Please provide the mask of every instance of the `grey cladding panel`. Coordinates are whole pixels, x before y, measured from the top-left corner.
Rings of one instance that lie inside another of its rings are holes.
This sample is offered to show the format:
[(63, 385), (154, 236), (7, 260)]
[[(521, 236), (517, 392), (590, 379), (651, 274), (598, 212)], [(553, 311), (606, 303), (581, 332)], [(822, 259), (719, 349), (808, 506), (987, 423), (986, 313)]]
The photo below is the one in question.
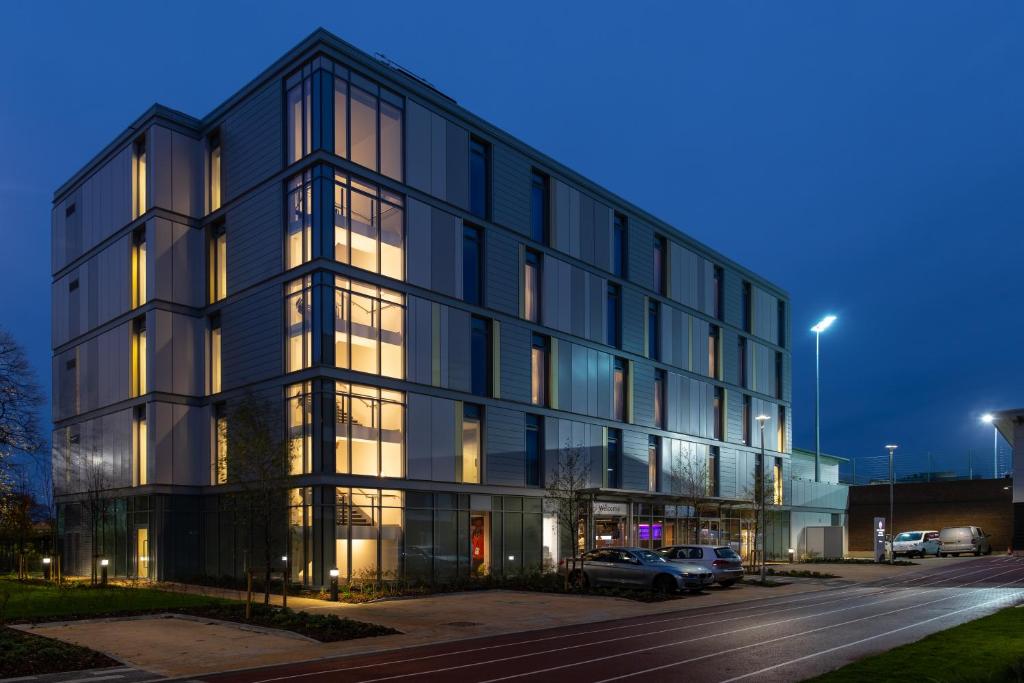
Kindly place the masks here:
[(225, 390), (280, 375), (283, 369), (282, 347), (284, 330), (283, 307), (283, 289), (275, 284), (260, 289), (239, 301), (233, 302), (221, 309), (223, 355), (222, 382)]
[(624, 350), (634, 354), (643, 355), (646, 350), (644, 344), (644, 329), (646, 318), (646, 298), (641, 291), (629, 286), (624, 286), (622, 292), (622, 344)]
[(493, 201), (492, 214), (494, 222), (525, 235), (529, 235), (530, 225), (530, 178), (531, 168), (528, 158), (502, 144), (495, 144), (492, 148), (493, 192)]
[(503, 323), (500, 327), (501, 338), (500, 345), (500, 359), (501, 395), (503, 399), (529, 403), (531, 395), (531, 363), (530, 359), (531, 339), (531, 334), (528, 328), (512, 323)]
[(223, 202), (228, 202), (281, 169), (284, 156), (283, 142), (284, 138), (283, 107), (282, 103), (283, 91), (280, 81), (269, 82), (262, 90), (253, 94), (231, 111), (221, 124), (220, 135), (222, 150), (222, 184)]
[(229, 296), (282, 271), (284, 234), (283, 222), (284, 208), (284, 187), (272, 184), (248, 196), (245, 200), (229, 209), (225, 221), (227, 282)]
[(406, 162), (406, 176), (408, 184), (413, 187), (425, 192), (430, 192), (431, 186), (431, 113), (426, 109), (414, 101), (406, 99), (405, 124), (406, 138), (405, 142)]
[(649, 474), (648, 465), (648, 436), (644, 433), (625, 429), (622, 433), (622, 488), (638, 491), (648, 491)]
[(518, 246), (515, 240), (495, 230), (488, 230), (485, 235), (484, 253), (486, 264), (486, 278), (485, 299), (488, 306), (503, 313), (519, 316), (519, 291), (520, 287)]
[(469, 158), (469, 136), (466, 130), (455, 124), (447, 121), (446, 142), (446, 197), (447, 201), (464, 210), (468, 210), (469, 192), (469, 178), (468, 174)]
[(486, 483), (490, 485), (525, 486), (524, 413), (495, 407), (487, 407), (485, 415), (485, 434), (486, 440), (485, 453)]

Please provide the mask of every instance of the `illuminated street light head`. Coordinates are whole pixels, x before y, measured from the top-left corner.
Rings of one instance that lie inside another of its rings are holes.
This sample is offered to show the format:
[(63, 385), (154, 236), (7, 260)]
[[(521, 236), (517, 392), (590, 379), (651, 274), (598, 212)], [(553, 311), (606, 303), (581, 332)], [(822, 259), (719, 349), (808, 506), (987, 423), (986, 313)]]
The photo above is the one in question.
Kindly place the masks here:
[(899, 447), (898, 444), (888, 444), (884, 447), (891, 452), (895, 450)]
[(990, 424), (994, 421), (995, 417), (991, 413), (987, 413), (981, 417), (981, 420), (985, 423)]
[(827, 315), (810, 329), (811, 331), (820, 334), (829, 328), (836, 320), (838, 316), (832, 315)]
[(758, 423), (763, 424), (767, 421), (770, 420), (770, 417), (766, 415), (762, 414), (759, 415), (755, 417), (755, 419)]

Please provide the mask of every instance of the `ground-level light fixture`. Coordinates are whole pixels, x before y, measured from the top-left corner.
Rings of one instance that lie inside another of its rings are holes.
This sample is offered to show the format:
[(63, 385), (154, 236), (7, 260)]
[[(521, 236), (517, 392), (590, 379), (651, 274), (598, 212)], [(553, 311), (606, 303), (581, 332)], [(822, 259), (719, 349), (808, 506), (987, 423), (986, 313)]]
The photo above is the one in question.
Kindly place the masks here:
[(339, 587), (339, 569), (335, 567), (329, 570), (330, 582), (330, 601), (338, 601)]
[(45, 565), (49, 565), (51, 562), (51, 558), (49, 557), (46, 557), (42, 558), (42, 563)]
[(42, 558), (44, 580), (49, 581), (51, 577), (51, 558), (47, 556)]
[(100, 560), (101, 574), (101, 585), (106, 587), (108, 580), (108, 573), (109, 559), (105, 558)]
[(108, 567), (109, 565), (109, 560), (107, 559), (101, 559), (100, 563), (102, 568), (103, 567)]

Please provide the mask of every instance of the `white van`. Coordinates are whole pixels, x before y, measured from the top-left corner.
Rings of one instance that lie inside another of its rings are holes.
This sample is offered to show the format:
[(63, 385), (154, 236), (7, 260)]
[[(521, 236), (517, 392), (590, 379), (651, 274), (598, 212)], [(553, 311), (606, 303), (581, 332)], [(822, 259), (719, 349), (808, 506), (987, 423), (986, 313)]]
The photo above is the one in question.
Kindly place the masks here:
[(925, 531), (907, 531), (899, 533), (893, 541), (893, 552), (894, 556), (904, 555), (908, 557), (931, 555), (938, 557), (941, 546), (939, 539), (940, 532), (933, 530)]
[(991, 554), (992, 550), (988, 535), (979, 527), (970, 526), (944, 528), (940, 532), (940, 556), (960, 555), (964, 553), (972, 553), (977, 556), (984, 554), (987, 555)]

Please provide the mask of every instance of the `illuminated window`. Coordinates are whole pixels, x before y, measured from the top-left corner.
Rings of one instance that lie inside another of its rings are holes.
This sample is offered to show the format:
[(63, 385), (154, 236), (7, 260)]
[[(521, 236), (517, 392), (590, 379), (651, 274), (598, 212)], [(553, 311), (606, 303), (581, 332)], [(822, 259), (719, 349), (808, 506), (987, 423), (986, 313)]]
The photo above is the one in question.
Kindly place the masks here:
[(215, 133), (209, 137), (208, 141), (209, 159), (209, 196), (210, 212), (218, 211), (221, 207), (221, 147), (219, 133)]
[(210, 232), (208, 261), (209, 265), (208, 282), (208, 295), (209, 303), (214, 303), (226, 297), (227, 293), (226, 248), (226, 229), (223, 221), (211, 226)]
[(542, 244), (548, 244), (549, 226), (549, 177), (538, 170), (533, 170), (531, 178), (531, 236), (533, 240)]
[(469, 403), (463, 405), (461, 456), (457, 464), (456, 481), (463, 483), (480, 483), (483, 441), (482, 436), (482, 407)]
[(133, 153), (133, 218), (137, 218), (145, 213), (148, 207), (147, 190), (147, 162), (146, 137), (141, 137), (134, 142)]
[(653, 243), (653, 289), (658, 293), (664, 295), (667, 293), (667, 258), (668, 248), (666, 239), (663, 236), (655, 235)]
[(343, 368), (400, 379), (404, 377), (404, 296), (397, 292), (336, 276), (335, 281), (334, 310), (335, 366)]
[(213, 470), (211, 480), (211, 484), (226, 484), (228, 479), (228, 467), (227, 448), (228, 440), (226, 408), (224, 403), (217, 403), (213, 407), (214, 449)]
[(777, 451), (782, 452), (786, 452), (786, 408), (783, 406), (778, 406), (778, 412), (777, 435)]
[(139, 317), (132, 322), (132, 334), (131, 357), (132, 369), (131, 376), (133, 389), (132, 395), (136, 397), (146, 394), (148, 390), (147, 373), (147, 337), (145, 317)]
[(209, 382), (210, 390), (210, 394), (216, 394), (221, 392), (221, 377), (222, 373), (221, 366), (221, 328), (220, 315), (216, 314), (209, 317), (209, 358), (210, 378)]
[(708, 376), (712, 378), (718, 378), (719, 374), (718, 352), (719, 340), (719, 328), (714, 325), (710, 325), (707, 342), (708, 364)]
[(290, 452), (290, 474), (305, 474), (312, 471), (312, 397), (310, 381), (287, 386), (286, 391), (286, 421), (287, 435)]
[(131, 266), (132, 276), (132, 308), (138, 307), (146, 303), (147, 299), (147, 251), (145, 227), (137, 229), (133, 234), (132, 239)]
[(781, 458), (773, 458), (774, 463), (773, 468), (773, 504), (778, 505), (783, 505), (783, 487), (782, 464)]
[(287, 218), (285, 256), (286, 269), (293, 268), (312, 259), (312, 221), (313, 207), (311, 173), (307, 172), (293, 177), (288, 183)]
[(134, 467), (133, 486), (143, 486), (148, 483), (148, 434), (146, 405), (135, 406), (133, 413), (133, 459)]
[(613, 362), (612, 387), (613, 400), (612, 409), (612, 418), (619, 421), (625, 421), (626, 417), (627, 371), (627, 360), (616, 357)]
[(543, 418), (537, 415), (527, 414), (525, 418), (525, 482), (527, 486), (539, 486), (543, 448)]
[(547, 405), (547, 396), (548, 342), (548, 338), (542, 335), (534, 334), (532, 338), (531, 365), (531, 402), (536, 405)]
[(525, 319), (535, 322), (540, 322), (541, 253), (531, 250), (526, 250), (524, 269), (524, 299), (523, 306)]
[(665, 370), (656, 368), (654, 382), (654, 420), (655, 426), (661, 429), (666, 429), (666, 398), (667, 376)]
[(333, 102), (334, 116), (334, 154), (347, 158), (360, 165), (397, 180), (402, 180), (403, 136), (403, 120), (404, 98), (340, 67), (335, 67)]
[(309, 74), (296, 73), (287, 82), (286, 108), (287, 112), (287, 158), (289, 163), (297, 161), (308, 154), (311, 150), (312, 120), (311, 82)]
[(334, 260), (400, 280), (404, 278), (404, 202), (402, 196), (384, 188), (336, 172), (334, 191)]
[(400, 392), (366, 386), (337, 383), (336, 387), (335, 410), (335, 472), (340, 473), (388, 477), (401, 477), (404, 473), (404, 395)]
[(311, 328), (312, 324), (312, 295), (310, 287), (310, 276), (287, 283), (285, 299), (286, 348), (285, 371), (290, 372), (310, 367), (312, 352)]
[(479, 217), (485, 219), (489, 218), (490, 202), (490, 145), (475, 137), (470, 137), (470, 160), (469, 169), (470, 191), (470, 212)]

